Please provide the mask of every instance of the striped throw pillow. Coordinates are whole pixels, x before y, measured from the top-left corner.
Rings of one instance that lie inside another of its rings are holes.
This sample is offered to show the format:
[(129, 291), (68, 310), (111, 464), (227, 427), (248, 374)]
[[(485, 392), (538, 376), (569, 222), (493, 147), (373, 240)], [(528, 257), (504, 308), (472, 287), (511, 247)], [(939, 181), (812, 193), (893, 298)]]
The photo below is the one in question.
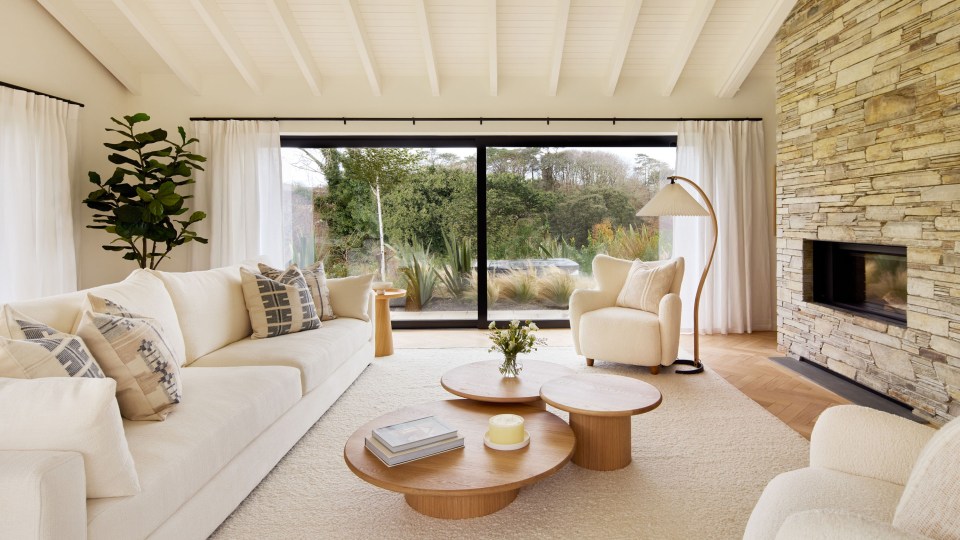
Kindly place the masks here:
[(26, 316), (8, 306), (4, 308), (3, 317), (10, 337), (0, 336), (0, 377), (27, 379), (50, 377), (78, 377), (105, 378), (104, 374), (86, 345), (80, 337), (57, 330)]
[[(318, 315), (321, 321), (331, 320), (336, 318), (332, 308), (329, 289), (327, 283), (324, 266), (322, 261), (321, 261), (301, 270), (305, 278)], [(272, 267), (259, 262), (258, 267), (261, 274), (269, 278), (276, 280), (284, 271)]]
[(649, 263), (639, 260), (633, 261), (627, 277), (616, 302), (617, 306), (642, 310), (658, 314), (660, 300), (670, 292), (678, 266), (676, 259), (662, 264)]
[(88, 294), (87, 301), (89, 307), (82, 315), (78, 333), (88, 346), (106, 375), (117, 382), (116, 393), (121, 415), (129, 420), (164, 420), (181, 399), (180, 371), (176, 356), (158, 320), (133, 313), (122, 306), (104, 298)]
[(321, 324), (305, 277), (297, 266), (292, 266), (274, 279), (261, 274), (252, 272), (244, 268), (240, 269), (243, 292), (253, 331), (252, 338), (269, 338), (291, 333), (320, 328)]

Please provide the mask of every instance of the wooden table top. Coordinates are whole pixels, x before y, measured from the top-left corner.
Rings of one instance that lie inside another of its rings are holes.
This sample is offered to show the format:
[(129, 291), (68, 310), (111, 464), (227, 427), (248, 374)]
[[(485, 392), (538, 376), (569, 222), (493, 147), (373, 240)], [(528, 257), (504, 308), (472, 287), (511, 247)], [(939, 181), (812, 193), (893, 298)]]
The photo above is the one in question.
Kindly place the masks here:
[(406, 295), (406, 289), (391, 288), (387, 288), (389, 289), (376, 290), (376, 297), (379, 299), (389, 299), (398, 298)]
[(466, 364), (447, 371), (441, 378), (441, 386), (454, 395), (479, 401), (509, 403), (520, 403), (540, 400), (540, 389), (544, 383), (553, 379), (573, 374), (574, 370), (555, 363), (532, 360), (522, 362), (523, 368), (518, 378), (503, 377), (498, 370), (502, 360), (490, 360)]
[(567, 412), (592, 416), (625, 416), (645, 413), (659, 406), (663, 397), (657, 388), (645, 382), (624, 376), (605, 374), (578, 374), (551, 380), (541, 387), (541, 398), (547, 403)]
[[(381, 488), (405, 494), (450, 496), (491, 494), (519, 488), (552, 474), (564, 466), (572, 456), (576, 439), (571, 429), (563, 420), (549, 412), (525, 405), (486, 403), (463, 399), (455, 399), (410, 406), (381, 416), (360, 427), (348, 440), (344, 448), (344, 458), (348, 467), (362, 479)], [(466, 447), (389, 468), (364, 447), (364, 440), (374, 428), (423, 417), (434, 415), (459, 431), (465, 438)], [(484, 446), (483, 439), (491, 416), (507, 413), (518, 414), (524, 418), (526, 431), (530, 434), (530, 444), (523, 449), (511, 451), (492, 450)]]

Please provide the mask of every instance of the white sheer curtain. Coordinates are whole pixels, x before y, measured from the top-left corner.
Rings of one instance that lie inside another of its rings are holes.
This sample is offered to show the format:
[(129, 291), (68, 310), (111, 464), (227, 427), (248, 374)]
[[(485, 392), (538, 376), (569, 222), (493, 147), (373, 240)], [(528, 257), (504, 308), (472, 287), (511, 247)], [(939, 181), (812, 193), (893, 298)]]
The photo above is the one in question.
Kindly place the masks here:
[(209, 244), (191, 243), (191, 268), (195, 270), (212, 268), (239, 263), (246, 260), (261, 259), (273, 265), (282, 264), (282, 190), (279, 124), (274, 121), (229, 121), (198, 121), (193, 123), (194, 136), (199, 139), (198, 152), (208, 158), (203, 171), (198, 171), (194, 188), (195, 197), (192, 209), (206, 212), (208, 217), (196, 229), (200, 235), (209, 239)]
[(77, 274), (72, 184), (76, 174), (79, 106), (29, 92), (0, 87), (0, 241), (0, 303), (74, 291), (77, 287)]
[[(765, 170), (762, 121), (687, 121), (679, 123), (676, 174), (691, 179), (699, 185), (711, 200), (717, 214), (719, 234), (716, 255), (701, 296), (699, 323), (701, 333), (739, 333), (773, 329), (774, 325), (772, 244), (774, 240), (770, 219), (770, 180)], [(684, 309), (681, 326), (686, 330), (692, 329), (694, 297), (699, 279), (708, 254), (713, 233), (708, 218), (674, 218), (673, 255), (685, 257), (687, 271), (681, 292)]]

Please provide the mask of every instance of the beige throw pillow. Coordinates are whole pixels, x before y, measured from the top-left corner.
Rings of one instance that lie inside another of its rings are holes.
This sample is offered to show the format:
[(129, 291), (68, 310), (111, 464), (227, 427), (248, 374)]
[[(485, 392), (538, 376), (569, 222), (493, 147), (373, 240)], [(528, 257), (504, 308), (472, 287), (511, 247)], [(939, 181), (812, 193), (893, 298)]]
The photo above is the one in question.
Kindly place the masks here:
[(253, 332), (252, 338), (266, 338), (320, 328), (321, 326), (305, 277), (296, 266), (292, 266), (275, 279), (240, 268), (242, 288)]
[[(116, 385), (112, 379), (52, 377), (32, 380), (0, 379), (0, 438), (4, 450), (43, 450), (76, 452), (82, 455), (85, 474), (86, 497), (91, 498), (130, 496), (140, 492), (140, 487), (132, 455), (127, 444), (122, 420), (115, 397)], [(56, 507), (44, 510), (56, 513)]]
[[(317, 314), (321, 321), (331, 320), (336, 318), (331, 305), (329, 289), (327, 283), (323, 262), (321, 261), (301, 270), (307, 283)], [(282, 275), (284, 271), (272, 267), (263, 263), (258, 263), (258, 268), (261, 274), (272, 279), (277, 279)]]
[(374, 274), (367, 274), (363, 275), (328, 280), (333, 311), (339, 317), (355, 318), (364, 321), (370, 321), (371, 313), (369, 313), (370, 296)]
[(131, 420), (163, 420), (181, 400), (180, 372), (176, 354), (169, 342), (159, 321), (130, 312), (123, 307), (109, 300), (88, 293), (89, 309), (83, 312), (78, 332), (80, 336), (89, 347), (105, 374), (117, 382), (117, 398), (122, 416)]
[(76, 377), (103, 378), (104, 374), (94, 357), (80, 337), (59, 331), (23, 315), (6, 305), (1, 316), (11, 337), (0, 337), (0, 377), (27, 379), (50, 377)]
[(635, 260), (631, 266), (624, 284), (617, 299), (616, 306), (642, 310), (658, 314), (660, 300), (670, 292), (677, 268), (676, 260), (657, 265), (639, 260)]

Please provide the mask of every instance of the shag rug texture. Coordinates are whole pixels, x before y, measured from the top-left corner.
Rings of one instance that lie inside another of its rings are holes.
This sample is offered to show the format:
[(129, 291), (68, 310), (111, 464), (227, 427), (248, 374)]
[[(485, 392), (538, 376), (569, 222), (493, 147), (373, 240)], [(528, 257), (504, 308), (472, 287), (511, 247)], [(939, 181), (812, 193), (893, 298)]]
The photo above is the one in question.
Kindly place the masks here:
[[(601, 362), (588, 368), (570, 347), (544, 347), (527, 358), (557, 362), (583, 372), (610, 373), (641, 379), (658, 387), (664, 396), (660, 408), (632, 418), (633, 462), (621, 471), (592, 472), (570, 463), (553, 476), (525, 488), (511, 505), (491, 515), (467, 520), (440, 520), (419, 514), (406, 504), (402, 495), (375, 487), (357, 478), (343, 462), (343, 444), (359, 426), (384, 413), (415, 403), (452, 398), (438, 383), (443, 372), (457, 365), (494, 357), (484, 349), (407, 349), (374, 361), (356, 381), (211, 537), (218, 539), (517, 539), (550, 538), (716, 539), (741, 537), (747, 520), (764, 486), (777, 474), (807, 465), (809, 442), (709, 369), (703, 375), (675, 375), (669, 367), (654, 377), (646, 368)], [(548, 407), (566, 421), (567, 413)]]

